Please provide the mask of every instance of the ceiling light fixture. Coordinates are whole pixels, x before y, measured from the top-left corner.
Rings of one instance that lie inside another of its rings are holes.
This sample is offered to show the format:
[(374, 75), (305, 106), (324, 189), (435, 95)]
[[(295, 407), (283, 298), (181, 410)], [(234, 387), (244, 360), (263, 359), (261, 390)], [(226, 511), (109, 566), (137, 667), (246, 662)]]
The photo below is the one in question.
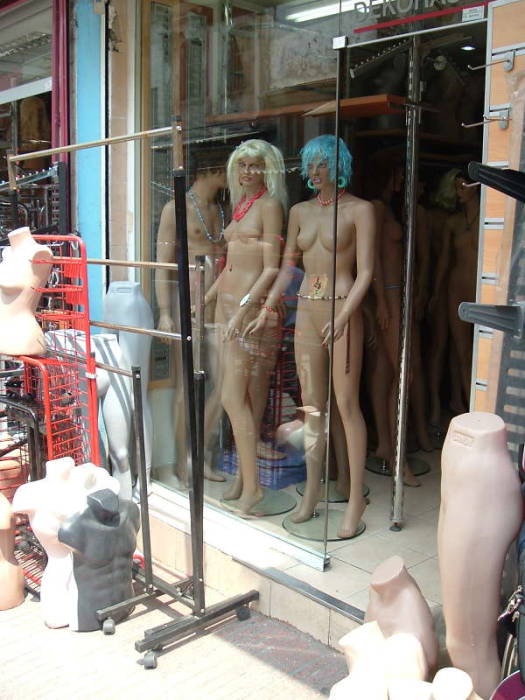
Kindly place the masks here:
[[(365, 11), (363, 0), (345, 0), (340, 4), (339, 2), (335, 3), (325, 4), (320, 5), (303, 9), (286, 15), (285, 19), (289, 21), (299, 22), (303, 22), (338, 14), (340, 10), (344, 12), (355, 10), (362, 13)], [(383, 0), (369, 0), (366, 4), (370, 5), (381, 4)]]
[(461, 46), (460, 45), (460, 49), (466, 51), (472, 51), (476, 50), (477, 47), (471, 44), (465, 44)]

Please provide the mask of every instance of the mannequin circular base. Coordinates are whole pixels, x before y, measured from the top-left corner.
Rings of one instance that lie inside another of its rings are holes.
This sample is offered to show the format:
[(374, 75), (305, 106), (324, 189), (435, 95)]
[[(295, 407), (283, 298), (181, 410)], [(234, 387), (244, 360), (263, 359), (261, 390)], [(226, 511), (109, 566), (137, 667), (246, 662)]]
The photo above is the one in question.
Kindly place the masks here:
[[(346, 502), (348, 499), (344, 496), (337, 490), (335, 481), (330, 480), (328, 488), (328, 503), (339, 503)], [(306, 482), (302, 482), (296, 486), (296, 490), (299, 495), (303, 496), (305, 490)], [(367, 497), (369, 495), (370, 491), (369, 487), (365, 484), (363, 484), (363, 497)], [(324, 488), (322, 485), (322, 492), (324, 498)]]
[(240, 512), (238, 500), (230, 500), (220, 499), (220, 503), (222, 507), (244, 518), (271, 516), (286, 513), (295, 508), (297, 503), (294, 497), (284, 491), (268, 489), (263, 487), (264, 498), (251, 508), (249, 514), (244, 514)]
[(294, 523), (291, 519), (291, 515), (286, 516), (282, 524), (284, 529), (291, 534), (299, 538), (323, 542), (325, 537), (325, 523), (326, 517), (328, 517), (327, 530), (327, 541), (334, 541), (346, 539), (352, 539), (359, 536), (365, 531), (366, 527), (364, 522), (360, 521), (355, 534), (350, 538), (340, 538), (337, 533), (340, 523), (342, 515), (342, 511), (332, 510), (318, 506), (313, 517), (309, 520), (299, 523)]
[[(384, 459), (377, 457), (367, 457), (366, 464), (366, 469), (376, 474), (392, 477), (392, 472), (390, 467)], [(408, 457), (407, 462), (414, 476), (420, 476), (430, 472), (430, 466), (422, 459), (415, 457)]]
[(420, 476), (426, 474), (430, 471), (430, 465), (424, 460), (418, 457), (408, 457), (407, 460), (409, 466), (415, 476)]

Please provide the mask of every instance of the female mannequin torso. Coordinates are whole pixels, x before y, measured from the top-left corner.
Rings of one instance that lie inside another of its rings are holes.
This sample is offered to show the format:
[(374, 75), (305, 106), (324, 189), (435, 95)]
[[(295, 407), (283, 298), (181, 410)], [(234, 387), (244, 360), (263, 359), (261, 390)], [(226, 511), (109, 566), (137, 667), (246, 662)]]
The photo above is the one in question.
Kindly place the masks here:
[(8, 234), (10, 246), (3, 251), (3, 258), (0, 264), (0, 327), (2, 331), (0, 337), (0, 353), (11, 355), (27, 355), (42, 354), (46, 349), (42, 331), (34, 316), (41, 294), (36, 289), (45, 285), (51, 269), (52, 251), (45, 246), (40, 245), (34, 240), (28, 227), (23, 227)]
[(18, 564), (14, 555), (14, 521), (12, 508), (9, 502), (1, 492), (0, 495), (0, 610), (6, 610), (19, 605), (24, 601), (24, 575), (22, 569)]

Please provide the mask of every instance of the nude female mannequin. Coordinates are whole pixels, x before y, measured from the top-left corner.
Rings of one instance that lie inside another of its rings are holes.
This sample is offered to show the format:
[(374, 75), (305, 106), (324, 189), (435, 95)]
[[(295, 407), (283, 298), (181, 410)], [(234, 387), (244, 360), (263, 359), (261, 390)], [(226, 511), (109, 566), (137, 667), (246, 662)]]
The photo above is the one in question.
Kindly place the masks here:
[(108, 488), (118, 493), (118, 483), (102, 468), (87, 464), (75, 467), (72, 459), (68, 457), (46, 462), (46, 476), (42, 479), (24, 484), (16, 491), (13, 501), (13, 512), (27, 514), (33, 531), (45, 550), (48, 561), (42, 577), (40, 596), (43, 617), (47, 627), (56, 628), (70, 625), (72, 629), (77, 629), (78, 622), (76, 585), (73, 576), (73, 562), (70, 550), (58, 540), (58, 532), (61, 525), (72, 514), (83, 511), (86, 506), (87, 495), (102, 488)]
[[(373, 288), (377, 306), (375, 330), (376, 341), (370, 375), (370, 395), (378, 436), (378, 444), (374, 454), (392, 464), (394, 456), (394, 446), (396, 426), (399, 377), (399, 356), (403, 270), (403, 230), (393, 207), (393, 199), (400, 194), (402, 187), (402, 161), (396, 153), (381, 153), (371, 160), (370, 187), (376, 218), (377, 231)], [(431, 445), (425, 419), (425, 392), (423, 386), (419, 325), (424, 305), (427, 286), (429, 254), (426, 221), (423, 208), (418, 206), (416, 216), (416, 270), (412, 335), (410, 390), (410, 406), (418, 442), (422, 449), (431, 450)], [(419, 483), (406, 464), (404, 471), (404, 484), (418, 487)]]
[(441, 504), (438, 529), (438, 550), (444, 615), (446, 626), (446, 645), (453, 665), (471, 675), (475, 691), (483, 698), (488, 698), (499, 682), (500, 666), (496, 643), (496, 627), (499, 610), (500, 588), (504, 560), (509, 547), (519, 531), (523, 516), (523, 506), (519, 479), (507, 451), (505, 425), (500, 417), (490, 413), (474, 412), (455, 417), (450, 423), (442, 453)]
[(32, 236), (28, 226), (12, 231), (8, 236), (10, 246), (4, 249), (0, 270), (0, 327), (2, 331), (0, 335), (0, 353), (10, 355), (35, 355), (44, 353), (46, 348), (43, 333), (34, 316), (41, 294), (34, 289), (45, 286), (51, 269), (52, 253), (50, 249), (37, 243)]
[[(133, 326), (145, 329), (152, 329), (154, 324), (152, 311), (142, 292), (141, 286), (138, 282), (122, 281), (112, 281), (109, 286), (108, 292), (104, 299), (104, 320), (121, 325)], [(152, 458), (153, 426), (150, 405), (148, 399), (149, 370), (150, 364), (151, 336), (129, 332), (119, 331), (117, 334), (119, 346), (130, 368), (138, 365), (141, 369), (141, 379), (146, 469), (147, 483), (149, 489)], [(134, 490), (134, 500), (140, 500), (139, 485), (137, 480)]]
[(11, 505), (5, 496), (0, 492), (0, 611), (9, 609), (20, 605), (24, 599), (24, 575), (22, 569), (18, 564), (14, 555), (14, 522), (13, 513)]
[(278, 313), (272, 311), (272, 328), (266, 333), (247, 333), (250, 322), (254, 319), (279, 271), (280, 245), (287, 198), (284, 182), (284, 163), (281, 152), (266, 141), (254, 139), (241, 143), (230, 155), (227, 166), (227, 176), (233, 209), (233, 219), (224, 232), (228, 246), (225, 266), (216, 282), (206, 294), (206, 304), (216, 300), (216, 312), (215, 319), (219, 336), (219, 366), (220, 382), (217, 387), (222, 404), (230, 419), (239, 460), (240, 468), (232, 485), (222, 496), (227, 500), (234, 500), (241, 513), (246, 515), (264, 497), (257, 476), (257, 446), (271, 375), (275, 362), (278, 345), (275, 341), (277, 330)]
[(441, 295), (446, 275), (448, 274), (448, 322), (453, 343), (457, 350), (463, 399), (468, 407), (470, 399), (470, 393), (472, 358), (472, 325), (461, 320), (458, 315), (458, 307), (461, 302), (471, 302), (475, 300), (476, 292), (477, 255), (479, 231), (479, 191), (477, 187), (469, 187), (469, 178), (460, 173), (455, 179), (455, 184), (460, 210), (448, 218), (443, 232), (443, 241), (436, 271), (435, 296)]
[[(363, 475), (366, 453), (366, 427), (359, 403), (359, 389), (362, 359), (363, 325), (360, 307), (372, 278), (373, 269), (375, 224), (372, 205), (338, 188), (338, 184), (346, 186), (351, 174), (351, 157), (344, 143), (340, 141), (339, 173), (335, 173), (335, 136), (325, 135), (308, 142), (302, 152), (302, 173), (318, 192), (318, 197), (295, 205), (290, 211), (287, 240), (280, 274), (268, 297), (266, 305), (248, 331), (258, 333), (264, 326), (287, 284), (288, 270), (296, 266), (301, 255), (305, 272), (298, 297), (295, 336), (295, 358), (301, 386), (303, 403), (317, 409), (305, 415), (305, 456), (307, 472), (306, 486), (300, 509), (290, 518), (294, 522), (302, 522), (310, 519), (320, 498), (320, 484), (325, 451), (325, 419), (328, 395), (328, 349), (330, 338), (333, 245), (332, 238), (334, 195), (338, 200), (338, 229), (336, 270), (333, 372), (333, 389), (344, 429), (350, 468), (351, 492), (338, 532), (340, 538), (354, 537), (366, 505), (363, 495)], [(354, 278), (353, 267), (358, 269)]]
[(434, 629), (433, 619), (429, 608), (416, 582), (405, 568), (403, 560), (398, 556), (393, 556), (386, 560), (376, 568), (372, 575), (370, 586), (369, 602), (365, 616), (365, 622), (376, 620), (385, 637), (401, 632), (409, 633), (417, 638), (422, 645), (425, 654), (426, 668), (422, 679), (436, 666), (438, 657), (438, 644)]
[[(216, 202), (217, 195), (226, 185), (223, 161), (211, 162), (208, 155), (206, 162), (197, 162), (196, 177), (187, 195), (186, 208), (189, 264), (194, 264), (196, 256), (206, 256), (204, 282), (205, 294), (216, 280), (218, 263), (225, 250), (224, 229), (224, 212)], [(173, 353), (175, 390), (174, 397), (175, 436), (177, 452), (176, 474), (185, 484), (187, 476), (187, 438), (185, 424), (182, 361), (180, 347), (176, 346)], [(178, 315), (178, 288), (170, 271), (158, 269), (155, 278), (155, 288), (159, 312), (158, 330), (166, 332), (176, 332), (180, 330)], [(157, 236), (157, 262), (176, 263), (175, 205), (173, 200), (165, 205), (162, 211)], [(209, 307), (206, 317), (205, 342), (207, 372), (212, 385), (217, 386), (217, 349), (215, 345), (215, 331), (213, 327), (213, 308)], [(214, 390), (206, 402), (205, 413), (205, 444), (208, 443), (221, 415), (220, 393)], [(205, 477), (214, 481), (223, 481), (225, 477), (212, 470), (207, 458), (205, 464)], [(190, 293), (193, 305), (196, 297), (196, 273), (190, 270)]]

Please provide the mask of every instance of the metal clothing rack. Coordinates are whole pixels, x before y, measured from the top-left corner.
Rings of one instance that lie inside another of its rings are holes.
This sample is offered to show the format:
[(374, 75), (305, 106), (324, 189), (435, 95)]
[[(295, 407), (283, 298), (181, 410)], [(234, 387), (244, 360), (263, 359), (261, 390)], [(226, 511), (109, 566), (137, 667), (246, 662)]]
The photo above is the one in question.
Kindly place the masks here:
[[(134, 415), (141, 507), (141, 517), (144, 557), (144, 574), (135, 572), (136, 579), (143, 585), (144, 591), (135, 598), (96, 612), (107, 634), (115, 630), (111, 614), (121, 607), (166, 594), (190, 608), (191, 614), (180, 619), (146, 630), (143, 638), (134, 643), (137, 652), (146, 652), (143, 659), (144, 668), (154, 668), (157, 664), (156, 652), (165, 646), (205, 628), (213, 622), (234, 612), (241, 621), (250, 616), (249, 603), (259, 599), (259, 591), (253, 590), (207, 607), (205, 600), (204, 562), (203, 551), (204, 471), (204, 419), (205, 373), (201, 368), (201, 350), (204, 293), (203, 263), (197, 264), (196, 268), (200, 276), (200, 306), (197, 310), (198, 333), (196, 347), (197, 369), (193, 362), (193, 334), (192, 330), (185, 192), (186, 173), (182, 159), (183, 145), (180, 118), (176, 117), (171, 127), (147, 131), (37, 152), (39, 156), (73, 151), (154, 136), (169, 132), (173, 136), (176, 245), (176, 263), (172, 266), (178, 270), (181, 333), (169, 333), (91, 321), (92, 326), (137, 332), (181, 342), (186, 420), (190, 445), (189, 486), (190, 524), (192, 555), (192, 572), (190, 576), (174, 584), (169, 584), (153, 574), (145, 461), (144, 434), (140, 368), (135, 366), (130, 371), (96, 363), (102, 368), (132, 377), (134, 400)], [(10, 189), (15, 194), (17, 187), (13, 166), (18, 161), (33, 157), (35, 152), (7, 156)], [(102, 264), (137, 267), (137, 261), (88, 260), (88, 264)], [(139, 265), (157, 268), (166, 267), (166, 264), (147, 262)]]

